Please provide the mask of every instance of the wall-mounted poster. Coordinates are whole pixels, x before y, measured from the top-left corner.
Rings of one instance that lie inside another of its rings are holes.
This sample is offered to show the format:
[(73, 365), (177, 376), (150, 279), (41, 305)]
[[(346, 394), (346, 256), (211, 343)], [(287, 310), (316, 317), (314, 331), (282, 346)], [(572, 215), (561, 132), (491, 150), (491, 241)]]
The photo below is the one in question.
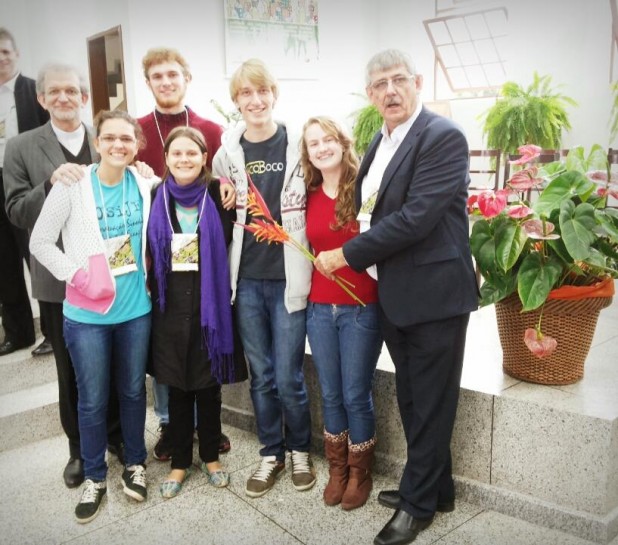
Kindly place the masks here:
[(317, 65), (319, 57), (318, 24), (318, 0), (224, 0), (225, 26), (226, 68), (228, 76), (244, 61), (255, 56), (264, 61), (277, 78), (310, 79), (317, 77)]

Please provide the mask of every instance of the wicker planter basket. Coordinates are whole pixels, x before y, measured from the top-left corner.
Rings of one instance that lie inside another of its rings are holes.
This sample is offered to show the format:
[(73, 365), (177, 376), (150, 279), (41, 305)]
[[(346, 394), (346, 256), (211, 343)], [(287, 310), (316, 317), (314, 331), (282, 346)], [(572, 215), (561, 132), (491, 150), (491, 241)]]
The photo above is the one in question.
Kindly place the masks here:
[(515, 294), (495, 304), (499, 334), (503, 352), (503, 371), (511, 376), (529, 382), (551, 385), (570, 384), (578, 381), (583, 377), (585, 361), (589, 351), (600, 311), (611, 304), (613, 297), (599, 297), (574, 300), (564, 300), (556, 299), (547, 301), (543, 309), (542, 328), (543, 333), (555, 338), (558, 344), (555, 352), (547, 358), (539, 359), (530, 352), (524, 342), (524, 329), (537, 327), (539, 311), (521, 312), (522, 307), (519, 297)]

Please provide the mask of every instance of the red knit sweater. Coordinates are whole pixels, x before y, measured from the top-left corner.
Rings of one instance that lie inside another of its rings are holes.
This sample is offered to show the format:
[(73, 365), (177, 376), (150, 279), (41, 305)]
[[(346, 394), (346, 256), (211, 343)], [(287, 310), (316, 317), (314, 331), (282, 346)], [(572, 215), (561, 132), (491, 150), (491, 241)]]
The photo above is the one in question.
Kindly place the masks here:
[[(211, 121), (200, 117), (187, 107), (185, 112), (177, 114), (163, 114), (159, 112), (152, 112), (137, 120), (143, 131), (146, 142), (145, 147), (139, 151), (136, 159), (144, 162), (151, 166), (157, 176), (161, 177), (165, 169), (165, 164), (163, 148), (163, 143), (172, 129), (178, 126), (183, 126), (187, 124), (187, 112), (188, 114), (188, 125), (200, 130), (204, 136), (208, 150), (207, 167), (211, 168), (213, 158), (220, 146), (223, 127)], [(159, 127), (158, 131), (154, 116), (156, 114)]]
[[(321, 251), (339, 248), (359, 232), (351, 230), (354, 228), (358, 229), (356, 221), (351, 222), (345, 228), (334, 231), (329, 227), (335, 222), (335, 200), (328, 197), (320, 186), (317, 190), (308, 192), (307, 211), (307, 236), (316, 256)], [(333, 281), (327, 278), (314, 268), (312, 275), (312, 284), (309, 298), (310, 302), (326, 304), (356, 304), (358, 303)], [(352, 283), (355, 287), (350, 289), (365, 303), (377, 303), (377, 282), (364, 271), (360, 273), (356, 272), (348, 266), (338, 270), (336, 274)]]

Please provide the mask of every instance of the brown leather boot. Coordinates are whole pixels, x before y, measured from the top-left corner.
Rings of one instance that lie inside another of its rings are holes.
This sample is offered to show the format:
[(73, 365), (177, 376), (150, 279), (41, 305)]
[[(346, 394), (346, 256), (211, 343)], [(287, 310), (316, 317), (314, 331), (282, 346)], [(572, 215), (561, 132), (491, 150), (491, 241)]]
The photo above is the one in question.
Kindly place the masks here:
[(348, 482), (348, 431), (346, 430), (338, 435), (334, 435), (324, 430), (324, 445), (325, 455), (329, 463), (329, 480), (323, 494), (324, 501), (326, 505), (333, 506), (340, 503)]
[(360, 444), (350, 444), (348, 448), (348, 454), (349, 476), (348, 484), (341, 501), (341, 507), (345, 510), (351, 510), (360, 507), (365, 504), (370, 494), (372, 487), (371, 467), (373, 462), (374, 450), (376, 442), (375, 437), (370, 440)]

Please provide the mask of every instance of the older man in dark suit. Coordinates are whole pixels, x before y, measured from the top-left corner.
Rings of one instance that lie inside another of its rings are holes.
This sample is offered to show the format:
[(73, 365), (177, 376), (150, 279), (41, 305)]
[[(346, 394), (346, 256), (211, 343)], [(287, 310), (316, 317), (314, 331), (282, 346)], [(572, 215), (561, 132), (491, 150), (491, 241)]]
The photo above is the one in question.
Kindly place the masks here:
[[(37, 100), (50, 114), (51, 120), (43, 126), (18, 135), (7, 142), (4, 166), (4, 184), (7, 214), (11, 222), (21, 228), (32, 230), (52, 185), (59, 182), (69, 183), (81, 179), (84, 166), (99, 160), (93, 144), (93, 133), (81, 122), (81, 111), (88, 101), (89, 94), (86, 82), (74, 67), (62, 64), (48, 64), (40, 70), (36, 83)], [(65, 297), (65, 284), (54, 277), (36, 259), (31, 258), (32, 295), (39, 301), (41, 314), (45, 319), (55, 358), (58, 377), (60, 421), (69, 440), (70, 458), (63, 475), (66, 486), (72, 488), (79, 486), (84, 479), (77, 411), (77, 389), (75, 375), (63, 335), (63, 301)], [(118, 405), (115, 388), (111, 388), (110, 412), (108, 416), (108, 449), (122, 458), (123, 454)]]
[(375, 538), (375, 545), (400, 545), (414, 541), (419, 533), (430, 525), (436, 511), (452, 511), (454, 507), (454, 486), (451, 471), (450, 443), (457, 406), (469, 313), (477, 308), (478, 293), (468, 239), (468, 220), (466, 210), (468, 175), (468, 148), (465, 136), (454, 123), (425, 109), (421, 102), (422, 76), (417, 74), (410, 58), (399, 50), (388, 50), (377, 54), (367, 63), (367, 95), (384, 117), (384, 125), (367, 150), (357, 178), (357, 202), (362, 233), (339, 249), (321, 253), (316, 260), (316, 267), (327, 276), (347, 262), (355, 271), (377, 265), (381, 328), (396, 370), (397, 399), (407, 444), (407, 460), (398, 491), (382, 491), (377, 498), (380, 503), (396, 509), (395, 514)]
[[(5, 334), (4, 340), (0, 345), (0, 357), (33, 344), (35, 340), (33, 314), (24, 276), (23, 260), (29, 261), (28, 238), (27, 232), (11, 224), (6, 214), (2, 172), (6, 143), (8, 139), (18, 134), (45, 124), (49, 118), (49, 114), (41, 107), (36, 98), (35, 81), (20, 74), (17, 67), (19, 55), (13, 35), (6, 28), (0, 28), (0, 254), (2, 258), (2, 267), (0, 267), (0, 302), (2, 306), (2, 322)], [(38, 355), (51, 352), (51, 344), (45, 339), (32, 353)]]

